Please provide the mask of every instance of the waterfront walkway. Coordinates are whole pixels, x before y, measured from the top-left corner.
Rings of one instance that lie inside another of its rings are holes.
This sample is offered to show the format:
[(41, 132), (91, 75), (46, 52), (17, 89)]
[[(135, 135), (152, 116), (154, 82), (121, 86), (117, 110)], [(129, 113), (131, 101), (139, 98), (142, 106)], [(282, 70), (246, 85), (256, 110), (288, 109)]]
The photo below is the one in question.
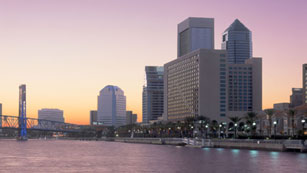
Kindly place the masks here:
[(287, 151), (294, 150), (302, 152), (307, 152), (307, 141), (299, 140), (267, 140), (245, 139), (205, 139), (183, 138), (112, 138), (111, 142), (112, 141), (118, 142), (135, 143), (151, 144), (170, 145), (187, 145), (187, 146), (203, 148), (203, 147), (216, 148), (228, 148), (249, 149), (263, 150), (278, 151)]

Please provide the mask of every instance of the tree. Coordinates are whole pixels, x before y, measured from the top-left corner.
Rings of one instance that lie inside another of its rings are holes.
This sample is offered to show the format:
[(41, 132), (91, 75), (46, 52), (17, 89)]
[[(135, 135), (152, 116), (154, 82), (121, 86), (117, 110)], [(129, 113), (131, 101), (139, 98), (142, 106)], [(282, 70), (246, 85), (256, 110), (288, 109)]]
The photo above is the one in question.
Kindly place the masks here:
[(272, 123), (272, 116), (273, 116), (275, 111), (273, 110), (275, 109), (266, 109), (265, 112), (267, 114), (269, 122), (269, 135), (271, 139), (271, 137), (272, 133), (271, 135)]
[(259, 131), (261, 137), (263, 134), (263, 119), (267, 118), (265, 117), (267, 116), (263, 114), (259, 114), (258, 113), (257, 118), (259, 121)]
[(256, 123), (257, 115), (257, 113), (253, 112), (248, 112), (245, 117), (246, 123), (248, 125), (251, 130), (252, 135), (255, 135), (256, 126), (254, 126), (254, 123)]
[(234, 117), (229, 117), (229, 119), (233, 122), (235, 127), (234, 126), (235, 130), (235, 134), (234, 137), (237, 138), (237, 130), (238, 122), (240, 122), (241, 118), (237, 116), (232, 116)]
[[(204, 128), (205, 126), (210, 124), (210, 118), (200, 115), (201, 116), (199, 116), (195, 119), (199, 122), (200, 126), (199, 128), (200, 130), (202, 138), (203, 136)], [(206, 130), (206, 137), (207, 135), (207, 128)]]
[(193, 127), (195, 119), (195, 117), (186, 117), (184, 121), (185, 123), (184, 122), (185, 126), (185, 132), (188, 137), (192, 137), (193, 135), (193, 128), (195, 127)]
[(214, 136), (216, 136), (216, 133), (219, 127), (219, 125), (217, 121), (215, 120), (213, 120), (210, 124), (210, 131), (213, 132), (214, 132)]
[(292, 134), (292, 138), (294, 135), (295, 129), (294, 118), (295, 120), (296, 110), (294, 109), (289, 109), (288, 111), (288, 115), (291, 119)]

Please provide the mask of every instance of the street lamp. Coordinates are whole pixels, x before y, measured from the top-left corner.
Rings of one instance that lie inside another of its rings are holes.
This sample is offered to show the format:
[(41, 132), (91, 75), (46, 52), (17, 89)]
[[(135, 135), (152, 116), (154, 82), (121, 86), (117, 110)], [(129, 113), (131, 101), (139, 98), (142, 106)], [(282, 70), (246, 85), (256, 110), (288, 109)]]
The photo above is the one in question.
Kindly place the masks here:
[(206, 121), (202, 120), (199, 120), (199, 128), (198, 128), (200, 132), (201, 136), (202, 138), (203, 136), (203, 123)]
[(221, 138), (221, 130), (222, 124), (220, 124), (219, 127), (219, 138)]
[(274, 139), (276, 139), (276, 129), (277, 121), (275, 121), (273, 122), (274, 126)]
[(252, 123), (252, 127), (251, 131), (253, 134), (254, 136), (256, 132), (256, 122), (254, 122)]
[(237, 134), (236, 136), (237, 130), (237, 123), (234, 124), (235, 128), (235, 140), (236, 138)]
[(303, 119), (301, 120), (302, 124), (303, 136), (305, 133), (304, 129), (305, 125), (305, 119)]
[(208, 127), (209, 127), (207, 123), (205, 127), (206, 129), (206, 137), (207, 139)]

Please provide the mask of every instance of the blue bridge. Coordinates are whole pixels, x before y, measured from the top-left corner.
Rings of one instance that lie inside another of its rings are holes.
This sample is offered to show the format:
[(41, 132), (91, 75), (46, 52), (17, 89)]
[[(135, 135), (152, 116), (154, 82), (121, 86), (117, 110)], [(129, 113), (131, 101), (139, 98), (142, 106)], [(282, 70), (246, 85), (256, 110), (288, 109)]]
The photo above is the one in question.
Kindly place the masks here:
[(23, 137), (25, 133), (25, 135), (28, 133), (24, 132), (24, 131), (29, 130), (50, 131), (51, 132), (81, 132), (81, 126), (79, 125), (54, 121), (39, 119), (33, 118), (29, 118), (13, 116), (4, 115), (0, 115), (0, 129), (13, 129), (18, 130), (19, 136)]

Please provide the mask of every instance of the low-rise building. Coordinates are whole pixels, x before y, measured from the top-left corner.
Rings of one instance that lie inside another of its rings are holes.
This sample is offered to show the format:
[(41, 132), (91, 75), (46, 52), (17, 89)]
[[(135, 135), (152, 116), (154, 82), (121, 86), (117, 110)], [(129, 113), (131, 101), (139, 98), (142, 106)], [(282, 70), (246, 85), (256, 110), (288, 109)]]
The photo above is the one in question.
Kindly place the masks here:
[(90, 113), (90, 125), (98, 125), (97, 110), (91, 110)]
[(278, 103), (274, 104), (274, 110), (279, 111), (285, 111), (289, 109), (290, 105), (290, 103)]
[(134, 124), (137, 122), (137, 114), (133, 114), (133, 112), (131, 111), (126, 111), (126, 123), (127, 125)]
[(303, 92), (304, 94), (303, 88), (292, 88), (292, 95), (290, 97), (290, 108), (294, 108), (303, 104)]
[(65, 121), (64, 122), (63, 110), (57, 109), (40, 109), (42, 110), (38, 110), (38, 119), (45, 120), (60, 122), (64, 123)]

